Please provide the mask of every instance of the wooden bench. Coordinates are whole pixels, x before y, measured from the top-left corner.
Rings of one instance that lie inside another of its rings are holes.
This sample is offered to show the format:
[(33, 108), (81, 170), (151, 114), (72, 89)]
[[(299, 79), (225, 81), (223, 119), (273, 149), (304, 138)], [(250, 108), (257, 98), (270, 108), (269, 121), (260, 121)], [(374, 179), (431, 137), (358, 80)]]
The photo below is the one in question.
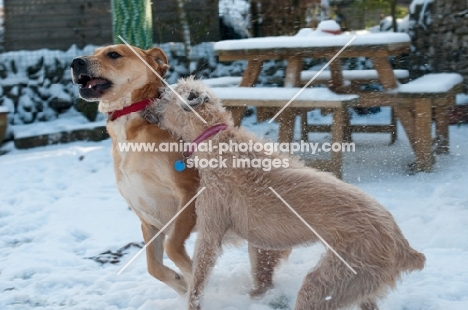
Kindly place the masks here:
[[(358, 102), (358, 96), (354, 95), (339, 95), (332, 92), (326, 88), (307, 88), (276, 118), (280, 125), (278, 142), (292, 142), (294, 129), (289, 117), (291, 113), (295, 114), (295, 109), (305, 109), (325, 108), (333, 110), (333, 123), (330, 128), (332, 136), (332, 143), (343, 143), (346, 118), (345, 117), (346, 111), (349, 106), (355, 106)], [(211, 89), (222, 101), (224, 106), (228, 107), (232, 110), (235, 123), (239, 126), (245, 109), (235, 109), (235, 107), (245, 107), (250, 106), (276, 108), (278, 111), (286, 105), (302, 88), (263, 88), (241, 87), (220, 87)], [(318, 168), (332, 172), (338, 177), (341, 177), (342, 169), (342, 152), (332, 152), (330, 160), (321, 160), (307, 161), (307, 164)]]
[[(344, 82), (347, 86), (347, 93), (357, 93), (362, 91), (361, 88), (363, 84), (378, 84), (380, 83), (378, 70), (342, 70)], [(391, 136), (391, 145), (395, 142), (397, 137), (395, 113), (392, 108), (390, 123), (387, 125), (354, 125), (349, 127), (345, 139), (351, 141), (351, 133), (389, 133)], [(312, 83), (312, 85), (323, 84), (332, 85), (332, 80), (331, 71), (325, 70), (316, 77)], [(407, 70), (395, 69), (393, 73), (396, 79), (400, 82), (404, 83), (409, 80), (409, 71)], [(306, 71), (301, 71), (301, 85), (306, 85), (319, 71), (308, 70)], [(329, 126), (314, 126), (310, 131), (320, 132), (323, 131), (329, 131)], [(307, 117), (306, 113), (302, 113), (304, 128), (308, 127), (306, 121)], [(303, 130), (302, 136), (304, 140), (306, 139), (308, 130)], [(364, 92), (362, 95), (365, 96)]]
[[(449, 111), (455, 104), (455, 95), (461, 91), (462, 76), (456, 73), (436, 73), (423, 76), (408, 83), (399, 85), (396, 89), (387, 92), (357, 93), (360, 98), (359, 103), (355, 106), (362, 107), (389, 106), (393, 108), (397, 117), (400, 121), (408, 137), (416, 158), (413, 168), (416, 171), (431, 171), (434, 161), (432, 146), (435, 145), (434, 152), (441, 154), (449, 152), (449, 120), (448, 115)], [(330, 126), (322, 125), (323, 126), (307, 125), (302, 129), (307, 132), (330, 131)], [(360, 130), (363, 125), (358, 125), (357, 130), (352, 128), (357, 125), (350, 125), (348, 120), (349, 129), (345, 132), (364, 132)], [(435, 139), (432, 138), (432, 120), (435, 120)], [(374, 125), (369, 128), (377, 130)]]
[[(389, 93), (390, 97), (394, 91), (399, 106), (395, 110), (397, 116), (402, 124), (413, 147), (416, 157), (415, 169), (418, 171), (431, 171), (434, 160), (432, 152), (432, 146), (435, 142), (435, 152), (441, 154), (449, 152), (449, 110), (455, 106), (455, 96), (461, 89), (463, 78), (460, 74), (454, 73), (437, 73), (425, 75), (406, 84), (399, 85), (397, 89)], [(435, 120), (435, 140), (432, 139), (432, 121)]]
[[(416, 158), (411, 168), (414, 171), (431, 171), (434, 163), (434, 158), (432, 149), (434, 144), (434, 151), (439, 154), (449, 153), (449, 127), (448, 112), (455, 104), (455, 95), (461, 91), (462, 75), (455, 73), (435, 73), (425, 75), (406, 84), (400, 84), (396, 89), (385, 92), (362, 93), (358, 92), (359, 102), (353, 107), (366, 107), (387, 106), (392, 107), (396, 116), (400, 121), (407, 135)], [(345, 115), (345, 121), (348, 127), (345, 131), (345, 140), (350, 133), (357, 132), (389, 132), (382, 130), (383, 126), (375, 125), (351, 125)], [(311, 125), (305, 124), (302, 129), (304, 138), (308, 132), (326, 132), (331, 130), (330, 125)], [(432, 120), (435, 120), (435, 137), (432, 136)], [(389, 131), (393, 128), (387, 125)], [(391, 119), (395, 119), (393, 113)]]

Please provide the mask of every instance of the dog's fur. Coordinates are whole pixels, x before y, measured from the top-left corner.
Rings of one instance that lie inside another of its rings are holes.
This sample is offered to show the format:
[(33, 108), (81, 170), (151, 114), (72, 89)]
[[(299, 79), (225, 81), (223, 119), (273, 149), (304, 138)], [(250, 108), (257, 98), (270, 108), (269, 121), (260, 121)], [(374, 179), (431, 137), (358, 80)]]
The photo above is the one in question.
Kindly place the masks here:
[[(114, 170), (119, 191), (140, 219), (145, 244), (197, 193), (199, 183), (197, 171), (190, 169), (177, 173), (173, 167), (174, 162), (180, 158), (180, 153), (172, 152), (121, 152), (118, 147), (120, 142), (153, 143), (157, 146), (164, 142), (169, 143), (177, 141), (169, 133), (143, 119), (140, 112), (135, 112), (107, 122), (107, 129), (112, 139), (112, 154), (114, 161)], [(97, 49), (92, 56), (75, 58), (71, 66), (74, 84), (81, 84), (80, 93), (81, 97), (90, 101), (99, 101), (99, 110), (106, 115), (140, 101), (159, 97), (159, 90), (164, 84), (126, 45), (114, 45)], [(146, 252), (149, 273), (181, 294), (187, 292), (187, 283), (191, 274), (191, 261), (185, 250), (184, 242), (188, 238), (196, 223), (193, 201), (176, 219), (171, 226), (164, 231), (147, 247)], [(272, 286), (273, 269), (285, 253), (258, 249), (249, 244), (253, 276), (255, 285), (251, 295), (260, 295)], [(169, 67), (166, 55), (160, 48), (145, 50), (134, 48), (137, 52), (160, 76), (164, 76)], [(183, 276), (163, 265), (163, 250), (182, 272)]]
[[(376, 300), (384, 296), (389, 289), (395, 286), (402, 273), (422, 269), (425, 263), (425, 256), (411, 248), (391, 214), (374, 199), (356, 187), (348, 184), (329, 174), (306, 167), (299, 161), (284, 154), (277, 153), (269, 156), (256, 152), (240, 153), (231, 150), (224, 155), (227, 159), (227, 168), (213, 168), (199, 169), (200, 186), (207, 189), (197, 198), (196, 207), (198, 236), (196, 242), (192, 280), (189, 291), (189, 309), (200, 309), (202, 292), (207, 278), (221, 249), (221, 241), (227, 230), (232, 229), (239, 235), (258, 247), (280, 250), (299, 245), (310, 244), (319, 240), (268, 187), (273, 189), (324, 238), (357, 273), (356, 275), (328, 249), (315, 268), (307, 275), (298, 294), (295, 310), (341, 309), (357, 305), (366, 310), (377, 309)], [(171, 92), (165, 92), (157, 103), (147, 108), (143, 115), (149, 120), (156, 123), (186, 141), (191, 141), (207, 128), (221, 122), (230, 126), (211, 138), (214, 147), (220, 143), (260, 141), (242, 128), (234, 127), (230, 113), (223, 108), (220, 101), (203, 83), (190, 79), (179, 81), (176, 91), (206, 120), (206, 125)], [(247, 169), (233, 168), (229, 159), (233, 157), (254, 159), (276, 158), (289, 160), (289, 168), (279, 168), (268, 171), (253, 168)], [(195, 151), (193, 155), (205, 159), (218, 158), (217, 154)]]

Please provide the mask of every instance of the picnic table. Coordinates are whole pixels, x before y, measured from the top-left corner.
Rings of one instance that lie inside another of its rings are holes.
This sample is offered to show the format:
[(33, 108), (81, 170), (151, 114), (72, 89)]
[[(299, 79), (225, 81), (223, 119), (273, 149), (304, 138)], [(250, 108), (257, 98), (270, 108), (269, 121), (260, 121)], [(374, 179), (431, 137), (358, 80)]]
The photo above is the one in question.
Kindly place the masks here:
[[(295, 36), (268, 37), (216, 42), (214, 50), (220, 61), (248, 60), (247, 66), (239, 86), (244, 87), (253, 87), (256, 83), (264, 61), (278, 59), (287, 60), (284, 84), (286, 88), (300, 86), (303, 60), (305, 58), (320, 58), (330, 60), (336, 55), (337, 59), (330, 64), (330, 74), (331, 80), (328, 87), (335, 92), (347, 94), (356, 93), (356, 88), (351, 88), (350, 83), (346, 82), (340, 62), (340, 58), (366, 57), (371, 61), (376, 72), (378, 80), (384, 90), (381, 94), (366, 92), (359, 92), (359, 106), (391, 106), (402, 120), (402, 124), (408, 136), (416, 156), (416, 165), (418, 170), (431, 171), (433, 160), (431, 148), (432, 142), (431, 129), (432, 117), (430, 101), (418, 101), (423, 103), (417, 106), (415, 112), (413, 107), (408, 107), (408, 99), (403, 106), (398, 99), (399, 84), (389, 60), (389, 56), (397, 56), (408, 52), (411, 42), (410, 37), (405, 33), (370, 33), (366, 31), (336, 35), (321, 33), (317, 30), (304, 29)], [(281, 125), (287, 128), (280, 129), (278, 141), (283, 142), (290, 142), (293, 138), (293, 127), (296, 115), (301, 111), (297, 108), (288, 108), (281, 113)], [(257, 108), (257, 117), (261, 121), (273, 116), (279, 108), (268, 108), (263, 106)], [(243, 109), (233, 109), (232, 113), (236, 124), (240, 124), (244, 111)], [(444, 133), (444, 143), (448, 144), (448, 131), (445, 127), (440, 130)], [(343, 127), (349, 125), (349, 115), (345, 114)], [(379, 132), (378, 126), (374, 126), (370, 132)], [(343, 47), (352, 40), (344, 50)], [(350, 137), (349, 131), (345, 136)]]
[[(366, 32), (362, 33), (334, 35), (326, 34), (316, 34), (311, 30), (300, 32), (295, 36), (270, 37), (223, 41), (216, 43), (214, 49), (220, 61), (249, 60), (240, 85), (242, 87), (252, 87), (256, 83), (264, 61), (276, 59), (282, 59), (287, 60), (287, 65), (284, 84), (285, 87), (296, 87), (301, 85), (302, 58), (322, 58), (330, 60), (355, 36), (354, 41), (338, 55), (338, 59), (330, 64), (331, 78), (330, 88), (336, 92), (346, 92), (346, 86), (339, 58), (360, 57), (368, 57), (372, 62), (378, 74), (379, 80), (385, 90), (395, 89), (398, 85), (392, 68), (388, 60), (388, 56), (396, 56), (409, 51), (410, 43), (410, 38), (407, 34), (401, 33), (375, 34)], [(282, 117), (292, 124), (298, 110), (285, 110)], [(266, 119), (274, 113), (271, 109), (259, 110), (260, 120)], [(243, 111), (238, 109), (233, 111), (233, 116), (238, 123), (242, 117)], [(292, 141), (292, 131), (284, 131), (287, 136), (279, 138), (283, 140)]]

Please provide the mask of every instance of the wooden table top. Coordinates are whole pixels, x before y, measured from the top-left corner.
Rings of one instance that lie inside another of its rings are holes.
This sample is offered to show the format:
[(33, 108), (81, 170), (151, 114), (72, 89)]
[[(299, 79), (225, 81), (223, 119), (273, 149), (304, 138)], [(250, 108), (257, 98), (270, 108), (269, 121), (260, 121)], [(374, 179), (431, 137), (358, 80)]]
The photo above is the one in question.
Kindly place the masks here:
[(380, 57), (394, 55), (400, 55), (408, 51), (411, 43), (410, 37), (405, 33), (358, 33), (349, 33), (338, 35), (283, 36), (275, 37), (254, 38), (239, 40), (232, 40), (217, 42), (214, 48), (216, 53), (221, 61), (248, 60), (286, 59), (292, 57), (312, 57), (310, 58), (332, 57), (355, 36), (355, 40), (343, 51), (339, 57), (358, 57), (362, 56), (375, 57)]

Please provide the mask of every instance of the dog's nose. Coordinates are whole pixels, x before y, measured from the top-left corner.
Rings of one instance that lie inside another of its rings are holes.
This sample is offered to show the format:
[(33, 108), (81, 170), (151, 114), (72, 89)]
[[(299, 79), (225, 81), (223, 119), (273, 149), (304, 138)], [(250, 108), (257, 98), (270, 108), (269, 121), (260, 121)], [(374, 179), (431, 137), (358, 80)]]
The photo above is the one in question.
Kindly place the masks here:
[(87, 60), (81, 57), (74, 58), (71, 64), (71, 68), (75, 71), (79, 71), (85, 68), (87, 64)]

